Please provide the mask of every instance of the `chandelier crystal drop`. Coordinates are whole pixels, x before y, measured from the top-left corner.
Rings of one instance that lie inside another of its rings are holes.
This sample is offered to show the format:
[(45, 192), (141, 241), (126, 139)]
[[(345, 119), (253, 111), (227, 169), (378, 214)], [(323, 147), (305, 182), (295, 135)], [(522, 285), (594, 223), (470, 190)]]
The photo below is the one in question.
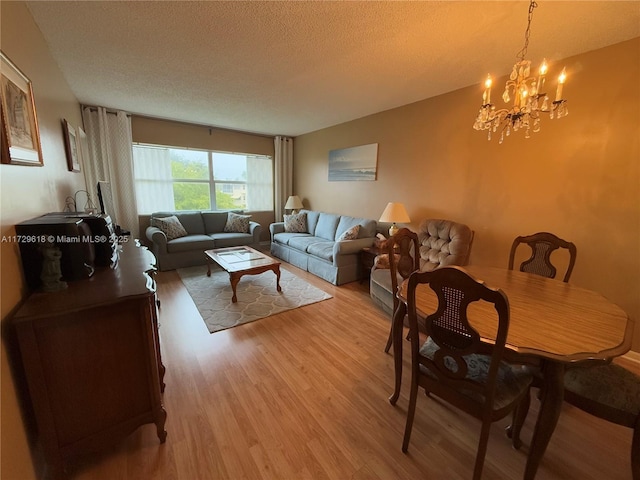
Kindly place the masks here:
[(491, 103), (491, 93), (492, 79), (489, 74), (484, 84), (485, 89), (482, 98), (482, 105), (473, 126), (474, 130), (486, 130), (490, 141), (493, 133), (499, 133), (499, 143), (503, 143), (504, 137), (520, 130), (525, 130), (525, 138), (530, 138), (530, 131), (539, 132), (541, 127), (540, 113), (548, 113), (550, 119), (561, 118), (568, 115), (567, 102), (563, 97), (563, 87), (566, 80), (566, 71), (564, 67), (558, 78), (555, 96), (555, 100), (551, 102), (545, 90), (545, 83), (548, 66), (545, 58), (538, 69), (537, 74), (531, 75), (531, 61), (525, 59), (528, 47), (533, 10), (537, 7), (537, 2), (530, 0), (527, 28), (525, 32), (525, 45), (517, 55), (518, 60), (514, 65), (502, 95), (502, 100), (507, 104), (513, 99), (511, 108), (496, 109), (495, 105)]

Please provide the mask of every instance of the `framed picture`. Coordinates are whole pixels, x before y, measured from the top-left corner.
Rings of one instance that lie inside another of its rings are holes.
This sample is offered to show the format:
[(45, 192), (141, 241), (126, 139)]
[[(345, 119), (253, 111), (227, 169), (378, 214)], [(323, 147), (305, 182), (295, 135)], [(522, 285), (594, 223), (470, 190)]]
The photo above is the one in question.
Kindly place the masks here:
[(80, 167), (78, 149), (78, 140), (75, 128), (70, 125), (64, 118), (62, 122), (64, 134), (64, 138), (67, 161), (68, 169), (69, 171), (80, 172)]
[(377, 172), (377, 159), (378, 143), (365, 145), (329, 151), (328, 181), (375, 181)]
[(1, 130), (1, 162), (8, 164), (42, 166), (43, 162), (38, 125), (31, 81), (12, 63), (4, 53), (0, 52), (1, 71), (0, 82)]

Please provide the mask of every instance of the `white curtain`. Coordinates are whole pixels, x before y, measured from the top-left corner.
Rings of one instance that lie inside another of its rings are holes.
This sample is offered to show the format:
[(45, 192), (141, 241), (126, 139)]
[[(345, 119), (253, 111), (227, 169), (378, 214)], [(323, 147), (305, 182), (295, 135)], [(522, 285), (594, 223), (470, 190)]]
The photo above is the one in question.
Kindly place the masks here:
[(281, 136), (276, 136), (274, 140), (275, 144), (275, 221), (282, 221), (284, 212), (284, 206), (289, 196), (293, 194), (293, 139)]
[(129, 230), (133, 238), (139, 238), (138, 215), (136, 205), (132, 159), (132, 147), (131, 122), (126, 112), (120, 111), (113, 113), (107, 112), (105, 107), (83, 107), (83, 119), (89, 145), (90, 157), (84, 164), (84, 171), (86, 183), (91, 192), (93, 198), (97, 198), (96, 186), (98, 181), (108, 181), (113, 195), (114, 211), (109, 213), (113, 221), (125, 230)]
[(263, 211), (268, 210), (273, 210), (273, 171), (271, 159), (269, 156), (246, 155), (247, 167), (247, 207), (248, 211), (255, 210)]
[(175, 204), (171, 166), (170, 152), (168, 148), (145, 146), (133, 146), (133, 161), (135, 176), (137, 206), (139, 214), (150, 214), (157, 211), (175, 211)]

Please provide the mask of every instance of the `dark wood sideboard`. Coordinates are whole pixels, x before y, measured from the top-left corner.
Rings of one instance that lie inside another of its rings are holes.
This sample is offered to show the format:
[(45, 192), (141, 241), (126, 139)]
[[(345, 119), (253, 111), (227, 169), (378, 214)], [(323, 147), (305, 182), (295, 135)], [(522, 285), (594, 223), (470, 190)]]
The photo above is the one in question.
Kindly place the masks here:
[(123, 243), (116, 268), (99, 268), (91, 278), (70, 282), (66, 290), (50, 293), (33, 292), (16, 313), (13, 319), (37, 426), (45, 457), (54, 478), (66, 478), (66, 461), (77, 455), (102, 449), (118, 441), (142, 425), (154, 422), (161, 444), (166, 440), (165, 421), (167, 416), (162, 403), (164, 368), (161, 359), (154, 276), (155, 257), (135, 240)]

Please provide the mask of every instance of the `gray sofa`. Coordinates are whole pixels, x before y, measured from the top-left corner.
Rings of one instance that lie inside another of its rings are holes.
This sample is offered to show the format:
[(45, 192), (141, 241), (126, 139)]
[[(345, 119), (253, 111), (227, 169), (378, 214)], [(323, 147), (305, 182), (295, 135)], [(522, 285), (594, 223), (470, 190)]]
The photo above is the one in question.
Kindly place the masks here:
[[(295, 266), (311, 273), (335, 285), (339, 285), (358, 280), (361, 273), (359, 266), (359, 253), (362, 248), (370, 246), (374, 243), (377, 225), (375, 220), (307, 210), (302, 210), (298, 213), (306, 215), (306, 231), (293, 233), (285, 231), (285, 222), (277, 222), (270, 225), (271, 245), (271, 254)], [(345, 232), (356, 225), (360, 226), (357, 239), (338, 241), (339, 237)]]
[(146, 230), (146, 236), (151, 243), (151, 249), (158, 261), (158, 268), (162, 271), (184, 267), (205, 264), (206, 260), (204, 251), (208, 249), (248, 245), (258, 245), (261, 233), (261, 224), (249, 220), (249, 233), (224, 232), (229, 212), (223, 211), (181, 211), (179, 212), (156, 212), (151, 215), (150, 224), (154, 224), (154, 218), (163, 218), (175, 215), (186, 231), (187, 235), (170, 240), (162, 230), (155, 226), (149, 226)]
[[(428, 219), (421, 222), (417, 231), (419, 244), (420, 266), (420, 271), (431, 271), (441, 266), (452, 265), (464, 266), (468, 264), (473, 237), (473, 232), (467, 225), (447, 220), (433, 219)], [(388, 260), (384, 258), (386, 254), (377, 257), (371, 272), (370, 281), (370, 296), (378, 306), (391, 315), (393, 311), (393, 303), (392, 281), (388, 264)], [(402, 282), (402, 278), (398, 278), (398, 286)]]

